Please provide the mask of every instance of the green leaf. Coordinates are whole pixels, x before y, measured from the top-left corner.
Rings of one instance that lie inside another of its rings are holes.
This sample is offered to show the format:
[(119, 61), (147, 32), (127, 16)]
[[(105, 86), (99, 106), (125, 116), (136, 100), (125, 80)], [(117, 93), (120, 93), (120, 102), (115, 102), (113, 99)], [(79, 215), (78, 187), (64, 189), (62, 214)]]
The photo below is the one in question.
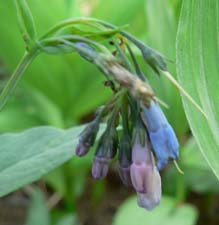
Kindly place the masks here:
[(203, 156), (199, 150), (194, 138), (192, 138), (182, 147), (181, 152), (179, 164), (184, 173), (184, 175), (179, 174), (174, 165), (170, 165), (165, 172), (162, 180), (165, 193), (171, 194), (175, 194), (177, 190), (178, 183), (180, 179), (184, 185), (185, 190), (191, 190), (200, 193), (219, 193), (219, 184), (218, 180), (205, 160)]
[(133, 21), (133, 19), (137, 17), (137, 14), (142, 12), (144, 1), (140, 0), (132, 1), (134, 0), (120, 0), (122, 1), (113, 0), (109, 1), (101, 0), (99, 3), (97, 8), (93, 10), (92, 16), (94, 17), (101, 18), (110, 22), (115, 23), (118, 25), (123, 25), (128, 23), (128, 24)]
[(20, 28), (23, 36), (24, 40), (28, 42), (30, 38), (30, 40), (34, 40), (36, 36), (36, 33), (34, 21), (32, 15), (32, 14), (26, 1), (27, 0), (15, 0), (17, 11)]
[(219, 34), (219, 2), (216, 0), (208, 0), (204, 1), (194, 0), (184, 0), (181, 13), (177, 39), (177, 70), (180, 83), (187, 92), (190, 93), (203, 109), (208, 117), (207, 121), (203, 116), (188, 100), (183, 97), (183, 101), (187, 117), (192, 131), (198, 145), (204, 157), (212, 169), (215, 175), (219, 178), (219, 129), (219, 97), (218, 93), (219, 81), (219, 70), (217, 65), (219, 60), (219, 44), (218, 40)]
[(38, 179), (52, 170), (56, 168), (74, 156), (75, 152), (74, 150), (78, 140), (78, 136), (83, 127), (81, 126), (66, 130), (49, 127), (42, 127), (34, 128), (18, 134), (5, 134), (0, 136), (0, 184), (1, 182), (0, 191), (0, 197), (7, 194), (14, 190)]
[(39, 189), (35, 189), (31, 194), (31, 201), (28, 212), (26, 225), (50, 225), (50, 215), (49, 210), (47, 206), (46, 200), (44, 195)]
[(66, 215), (58, 221), (56, 225), (72, 225), (77, 224), (76, 221), (75, 216), (74, 216), (70, 214), (68, 215)]
[(219, 183), (217, 179), (212, 172), (209, 166), (204, 159), (204, 158), (199, 150), (197, 145), (194, 139), (191, 139), (182, 150), (182, 153), (181, 160), (180, 164), (184, 172), (185, 181), (188, 187), (195, 191), (200, 192), (213, 192), (218, 193), (219, 191)]
[(38, 110), (38, 116), (46, 123), (53, 126), (60, 127), (64, 127), (64, 124), (61, 111), (53, 101), (51, 100), (41, 92), (37, 89), (32, 88), (34, 87), (29, 87), (28, 93), (29, 91), (29, 96), (31, 99), (33, 104)]
[(34, 108), (30, 105), (26, 104), (27, 103), (22, 101), (19, 97), (17, 98), (12, 97), (9, 103), (6, 108), (3, 109), (0, 114), (0, 133), (11, 132), (16, 132), (27, 129), (31, 127), (37, 126), (40, 122), (40, 120), (34, 112)]
[(174, 199), (167, 197), (163, 197), (161, 203), (157, 208), (150, 212), (147, 211), (138, 207), (136, 197), (131, 197), (122, 205), (116, 214), (112, 225), (138, 225), (140, 220), (140, 224), (155, 225), (165, 224), (166, 225), (192, 225), (196, 224), (197, 216), (197, 210), (192, 206), (187, 204), (181, 205), (176, 207)]

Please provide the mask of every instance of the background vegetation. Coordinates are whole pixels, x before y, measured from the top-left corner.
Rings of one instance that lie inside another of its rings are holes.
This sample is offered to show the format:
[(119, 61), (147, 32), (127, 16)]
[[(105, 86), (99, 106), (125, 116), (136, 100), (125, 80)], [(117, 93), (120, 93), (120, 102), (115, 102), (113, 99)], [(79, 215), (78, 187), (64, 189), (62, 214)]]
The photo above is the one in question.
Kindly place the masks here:
[[(64, 19), (81, 16), (92, 16), (120, 25), (129, 24), (127, 30), (174, 61), (167, 66), (176, 78), (176, 67), (180, 82), (204, 109), (208, 117), (207, 121), (187, 100), (183, 100), (189, 124), (186, 118), (178, 90), (164, 77), (158, 77), (144, 65), (146, 73), (158, 96), (169, 105), (170, 109), (164, 109), (179, 138), (181, 145), (181, 157), (179, 164), (185, 174), (180, 175), (172, 164), (162, 173), (163, 189), (163, 198), (160, 206), (150, 213), (137, 207), (133, 190), (125, 188), (119, 181), (115, 163), (106, 180), (97, 182), (92, 180), (90, 173), (93, 151), (84, 158), (73, 157), (78, 134), (81, 129), (79, 125), (89, 121), (93, 117), (93, 113), (98, 106), (105, 102), (112, 93), (104, 87), (102, 74), (94, 67), (74, 54), (54, 56), (42, 55), (37, 58), (25, 74), (7, 105), (0, 113), (0, 188), (0, 197), (31, 182), (36, 182), (0, 199), (0, 224), (53, 225), (70, 225), (75, 224), (100, 225), (151, 225), (163, 223), (170, 225), (219, 224), (218, 212), (219, 186), (217, 178), (219, 171), (218, 155), (219, 113), (218, 101), (219, 73), (217, 66), (218, 58), (218, 39), (219, 7), (217, 1), (183, 0), (183, 8), (181, 0), (46, 0), (27, 0), (34, 17), (40, 35), (54, 24)], [(0, 84), (2, 88), (23, 54), (25, 46), (19, 31), (15, 8), (12, 0), (0, 2)], [(33, 126), (37, 128), (25, 131)], [(40, 128), (43, 124), (48, 127)]]

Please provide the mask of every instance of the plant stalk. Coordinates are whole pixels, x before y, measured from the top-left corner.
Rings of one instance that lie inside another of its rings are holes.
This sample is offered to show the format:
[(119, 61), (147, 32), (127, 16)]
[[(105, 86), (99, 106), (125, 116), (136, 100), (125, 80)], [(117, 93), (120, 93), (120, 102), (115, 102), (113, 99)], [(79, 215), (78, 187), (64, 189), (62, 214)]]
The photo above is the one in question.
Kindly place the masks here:
[(11, 95), (20, 79), (26, 70), (35, 58), (39, 53), (38, 49), (33, 49), (33, 50), (29, 52), (25, 52), (24, 56), (22, 58), (11, 76), (2, 91), (0, 97), (0, 111), (1, 111), (7, 102), (10, 96)]

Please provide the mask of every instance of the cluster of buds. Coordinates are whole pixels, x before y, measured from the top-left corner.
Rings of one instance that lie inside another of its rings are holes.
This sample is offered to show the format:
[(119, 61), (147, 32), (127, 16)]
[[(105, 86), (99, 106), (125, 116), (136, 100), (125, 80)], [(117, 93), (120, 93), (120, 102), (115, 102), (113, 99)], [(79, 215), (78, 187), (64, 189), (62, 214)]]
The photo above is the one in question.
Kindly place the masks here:
[[(98, 141), (92, 167), (92, 175), (94, 179), (102, 179), (106, 177), (112, 159), (118, 155), (118, 169), (120, 177), (124, 185), (133, 187), (137, 193), (138, 197), (138, 205), (150, 211), (159, 204), (162, 194), (160, 171), (166, 166), (169, 160), (176, 160), (179, 156), (179, 144), (177, 138), (173, 129), (167, 120), (159, 104), (159, 102), (152, 88), (144, 76), (130, 47), (126, 45), (132, 60), (132, 64), (122, 45), (114, 41), (113, 44), (116, 49), (112, 54), (105, 54), (98, 51), (95, 47), (84, 42), (78, 42), (74, 43), (74, 47), (82, 57), (96, 65), (106, 76), (113, 86), (114, 95), (107, 103), (98, 110), (93, 121), (87, 124), (80, 136), (76, 151), (77, 156), (84, 156), (94, 144), (101, 122), (106, 122), (106, 128)], [(166, 65), (161, 55), (155, 51), (145, 46), (140, 42), (135, 43), (136, 39), (133, 43), (142, 50), (143, 57), (155, 72), (166, 69)], [(132, 39), (132, 36), (127, 35), (127, 40)]]

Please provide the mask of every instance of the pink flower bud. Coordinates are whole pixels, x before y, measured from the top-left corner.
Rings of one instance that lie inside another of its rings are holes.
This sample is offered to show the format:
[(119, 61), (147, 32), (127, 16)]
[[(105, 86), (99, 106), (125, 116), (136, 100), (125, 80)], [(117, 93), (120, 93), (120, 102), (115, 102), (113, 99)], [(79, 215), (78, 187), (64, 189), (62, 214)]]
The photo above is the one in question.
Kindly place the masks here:
[(96, 156), (94, 159), (93, 165), (92, 168), (92, 175), (94, 179), (99, 179), (97, 180), (105, 178), (108, 172), (110, 160), (109, 158), (101, 157)]
[(152, 210), (153, 209), (160, 203), (162, 191), (161, 190), (161, 180), (160, 175), (156, 167), (154, 167), (152, 174), (151, 179), (147, 186), (147, 192), (145, 193), (138, 193), (138, 204), (139, 206), (148, 210)]
[(119, 174), (122, 181), (125, 186), (131, 186), (132, 182), (131, 181), (130, 170), (130, 166), (126, 167), (121, 167), (123, 166), (119, 165)]

